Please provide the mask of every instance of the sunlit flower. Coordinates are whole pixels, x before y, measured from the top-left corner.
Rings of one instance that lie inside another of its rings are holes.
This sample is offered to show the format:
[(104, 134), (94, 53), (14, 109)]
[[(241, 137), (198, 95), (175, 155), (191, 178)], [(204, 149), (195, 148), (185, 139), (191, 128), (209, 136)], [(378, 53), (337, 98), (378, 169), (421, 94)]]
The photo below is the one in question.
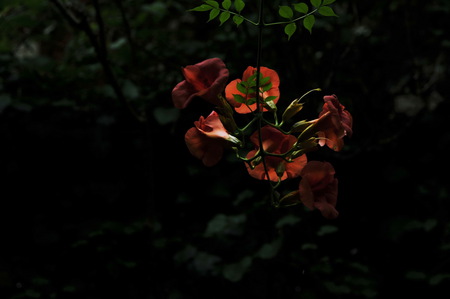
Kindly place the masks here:
[(194, 65), (190, 65), (181, 69), (185, 78), (182, 82), (178, 83), (172, 91), (172, 99), (175, 107), (181, 109), (185, 108), (192, 100), (196, 95), (217, 106), (222, 105), (217, 96), (222, 93), (228, 80), (229, 72), (224, 63), (220, 58), (211, 58)]
[[(251, 76), (255, 74), (256, 68), (250, 66), (244, 71), (242, 79), (237, 79), (232, 81), (226, 86), (225, 91), (226, 98), (230, 104), (234, 107), (236, 112), (242, 114), (250, 113), (256, 110), (257, 106), (255, 101), (256, 99), (256, 92), (250, 93), (247, 94), (238, 89), (238, 84), (242, 82), (247, 82)], [(262, 104), (269, 98), (273, 105), (277, 103), (280, 95), (279, 88), (280, 81), (277, 72), (266, 67), (260, 67), (260, 72), (263, 78), (271, 78), (266, 82), (262, 82), (260, 89), (260, 100)], [(241, 102), (237, 101), (234, 95), (238, 95), (242, 99)], [(261, 104), (261, 111), (267, 111), (267, 109)]]
[(238, 139), (228, 133), (221, 122), (218, 113), (214, 111), (205, 119), (202, 115), (199, 120), (194, 122), (195, 126), (188, 130), (185, 135), (185, 140), (191, 154), (202, 161), (205, 166), (212, 166), (218, 163), (222, 157), (224, 149), (228, 142), (239, 143)]
[(338, 180), (334, 177), (335, 171), (332, 165), (328, 162), (310, 161), (303, 168), (300, 174), (302, 178), (299, 185), (299, 191), (300, 199), (305, 206), (312, 210), (316, 208), (320, 211), (325, 218), (332, 219), (337, 217), (339, 213), (335, 208), (336, 206), (338, 190)]
[(326, 145), (335, 151), (340, 151), (343, 147), (344, 143), (343, 138), (345, 136), (351, 137), (352, 133), (352, 125), (353, 121), (351, 115), (339, 101), (336, 95), (329, 96), (325, 96), (324, 99), (325, 102), (322, 109), (321, 113), (319, 114), (319, 118), (329, 112), (330, 116), (327, 119), (326, 124), (323, 124), (324, 129), (317, 134), (321, 138), (318, 143), (322, 146)]
[[(285, 179), (298, 177), (300, 173), (307, 161), (306, 155), (302, 155), (296, 158), (291, 162), (286, 162), (283, 158), (274, 156), (267, 155), (265, 158), (265, 162), (268, 174), (271, 181), (285, 180)], [(265, 151), (272, 154), (284, 154), (290, 150), (297, 140), (294, 136), (284, 134), (277, 129), (271, 126), (264, 126), (261, 130), (262, 146)], [(247, 163), (247, 170), (252, 177), (262, 180), (267, 180), (267, 176), (265, 171), (263, 161), (254, 167), (253, 170)], [(257, 131), (251, 135), (250, 140), (255, 146), (255, 150), (250, 151), (247, 155), (248, 160), (253, 157), (259, 152), (259, 135)]]

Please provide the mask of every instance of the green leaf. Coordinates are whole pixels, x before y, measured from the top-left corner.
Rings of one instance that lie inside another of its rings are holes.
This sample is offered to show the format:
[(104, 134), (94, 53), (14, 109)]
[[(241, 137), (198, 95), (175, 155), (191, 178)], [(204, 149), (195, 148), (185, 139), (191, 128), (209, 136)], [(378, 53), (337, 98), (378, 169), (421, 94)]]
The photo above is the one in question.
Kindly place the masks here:
[(295, 32), (297, 28), (296, 24), (294, 23), (290, 23), (285, 26), (284, 31), (288, 36), (288, 41), (291, 37)]
[(335, 2), (335, 0), (324, 0), (322, 4), (323, 6), (331, 4)]
[(303, 21), (303, 25), (311, 34), (312, 32), (312, 27), (313, 27), (315, 22), (315, 18), (314, 15), (308, 15)]
[(233, 21), (238, 27), (244, 20), (244, 18), (240, 16), (236, 15), (234, 15), (233, 17)]
[(242, 96), (238, 94), (233, 94), (234, 100), (239, 103), (243, 103), (241, 104), (245, 103), (245, 98)]
[[(270, 81), (271, 78), (269, 77), (264, 77), (260, 79), (260, 85), (262, 86), (266, 84)], [(261, 75), (262, 77), (262, 74)]]
[(205, 3), (208, 4), (214, 8), (219, 8), (219, 5), (217, 1), (211, 0), (205, 0)]
[(220, 21), (220, 25), (221, 25), (229, 19), (231, 15), (230, 14), (229, 12), (222, 12), (220, 15), (219, 19)]
[(334, 16), (338, 17), (337, 16), (334, 12), (332, 8), (328, 6), (323, 6), (318, 9), (318, 13), (324, 16)]
[(307, 5), (308, 4), (303, 3), (298, 3), (293, 5), (295, 10), (298, 12), (306, 14), (306, 12), (307, 14), (309, 9)]
[(292, 9), (288, 6), (280, 6), (279, 9), (279, 15), (284, 18), (291, 19), (292, 19), (293, 15), (293, 13)]
[(212, 9), (212, 7), (211, 6), (206, 4), (202, 4), (202, 5), (196, 7), (189, 10), (190, 11), (207, 11)]
[(244, 1), (242, 0), (235, 0), (234, 3), (234, 5), (238, 13), (239, 13), (244, 9), (245, 5)]
[(267, 102), (275, 100), (277, 97), (278, 96), (269, 96), (263, 100), (266, 102)]
[(245, 82), (241, 82), (236, 84), (236, 89), (237, 87), (238, 91), (244, 94), (247, 94), (248, 92), (247, 83)]
[(229, 9), (231, 6), (231, 0), (224, 0), (222, 3), (222, 7), (227, 10), (229, 10)]
[(215, 9), (215, 8), (211, 10), (210, 13), (208, 22), (212, 20), (218, 16), (220, 12), (220, 10), (219, 9)]
[(322, 0), (310, 0), (311, 4), (315, 7), (317, 8), (321, 6)]

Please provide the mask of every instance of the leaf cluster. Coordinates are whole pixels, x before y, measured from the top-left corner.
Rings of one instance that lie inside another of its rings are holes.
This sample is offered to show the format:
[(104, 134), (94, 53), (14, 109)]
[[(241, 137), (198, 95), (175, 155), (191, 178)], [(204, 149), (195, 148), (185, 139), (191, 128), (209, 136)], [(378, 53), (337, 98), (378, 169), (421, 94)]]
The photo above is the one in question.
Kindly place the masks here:
[[(311, 8), (304, 2), (295, 3), (290, 6), (284, 5), (280, 6), (278, 12), (281, 17), (290, 20), (285, 26), (284, 30), (290, 40), (292, 35), (296, 32), (297, 28), (296, 22), (303, 19), (302, 23), (303, 27), (311, 33), (316, 20), (314, 15), (317, 11), (317, 13), (323, 16), (337, 16), (332, 8), (329, 5), (336, 1), (334, 0), (310, 0)], [(294, 18), (296, 12), (303, 15)]]
[[(221, 25), (227, 21), (232, 17), (233, 22), (238, 26), (243, 22), (245, 18), (241, 16), (241, 12), (244, 8), (245, 4), (243, 0), (233, 0), (233, 4), (231, 0), (223, 0), (220, 5), (219, 2), (212, 0), (205, 0), (203, 4), (192, 9), (189, 11), (198, 11), (200, 12), (209, 11), (209, 17), (208, 22), (218, 17)], [(230, 10), (233, 5), (234, 11)]]

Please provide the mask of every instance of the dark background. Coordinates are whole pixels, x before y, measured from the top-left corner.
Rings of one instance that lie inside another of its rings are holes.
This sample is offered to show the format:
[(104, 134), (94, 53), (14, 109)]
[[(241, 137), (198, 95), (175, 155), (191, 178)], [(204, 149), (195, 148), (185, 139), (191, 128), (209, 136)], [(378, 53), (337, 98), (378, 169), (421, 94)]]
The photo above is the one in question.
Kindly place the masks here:
[[(274, 210), (267, 203), (267, 185), (248, 176), (244, 166), (230, 152), (215, 167), (207, 168), (188, 153), (183, 135), (201, 115), (207, 116), (213, 107), (198, 99), (181, 112), (172, 107), (170, 90), (183, 79), (180, 68), (215, 56), (223, 59), (230, 71), (230, 80), (240, 77), (247, 66), (256, 64), (256, 29), (245, 23), (238, 28), (230, 21), (219, 27), (217, 19), (207, 23), (209, 13), (187, 12), (202, 1), (145, 1), (141, 0), (105, 1), (1, 1), (0, 6), (0, 254), (0, 298), (297, 298), (384, 298), (388, 296), (442, 298), (449, 296), (450, 250), (448, 163), (449, 132), (448, 113), (450, 37), (448, 33), (450, 8), (449, 1), (383, 0), (373, 1), (339, 0), (332, 5), (339, 18), (318, 16), (312, 34), (300, 28), (288, 42), (282, 27), (269, 27), (264, 30), (262, 65), (278, 71), (281, 81), (281, 107), (314, 87), (324, 91), (311, 95), (301, 116), (315, 118), (324, 95), (335, 93), (354, 117), (354, 135), (339, 154), (323, 148), (310, 158), (333, 163), (339, 180), (338, 219), (326, 221), (318, 211), (309, 211), (301, 206)], [(289, 2), (267, 1), (265, 20), (276, 21), (278, 7)], [(257, 13), (256, 1), (247, 1), (243, 14), (254, 20)], [(127, 107), (126, 101), (136, 113), (147, 118), (140, 122)], [(64, 12), (79, 22), (71, 25)], [(294, 188), (298, 181), (285, 183), (287, 188)]]

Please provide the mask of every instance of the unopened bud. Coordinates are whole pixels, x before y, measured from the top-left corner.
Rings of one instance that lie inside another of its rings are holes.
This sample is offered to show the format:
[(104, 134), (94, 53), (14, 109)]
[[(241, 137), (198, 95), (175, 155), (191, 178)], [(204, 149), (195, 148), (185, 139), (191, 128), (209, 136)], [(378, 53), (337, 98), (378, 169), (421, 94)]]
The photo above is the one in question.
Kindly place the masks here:
[(277, 174), (277, 175), (280, 179), (284, 174), (286, 169), (285, 163), (284, 162), (280, 162), (277, 166), (275, 170)]
[(301, 103), (299, 103), (299, 99), (295, 99), (295, 100), (290, 103), (290, 104), (285, 110), (282, 116), (282, 121), (286, 121), (290, 119), (299, 112), (303, 108), (303, 104)]

